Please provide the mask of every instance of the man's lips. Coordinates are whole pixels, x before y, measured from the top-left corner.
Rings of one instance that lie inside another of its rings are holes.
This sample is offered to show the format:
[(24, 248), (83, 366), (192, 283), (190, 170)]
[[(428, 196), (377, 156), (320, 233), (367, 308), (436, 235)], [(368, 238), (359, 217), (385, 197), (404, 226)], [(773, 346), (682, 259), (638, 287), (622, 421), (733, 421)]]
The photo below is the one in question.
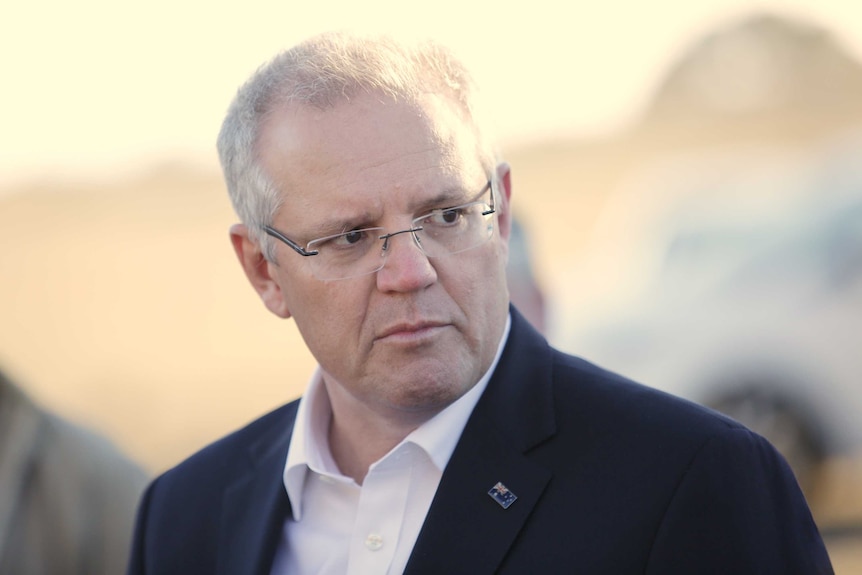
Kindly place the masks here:
[(382, 340), (386, 339), (390, 340), (399, 339), (414, 339), (429, 335), (438, 329), (444, 327), (449, 324), (443, 322), (433, 321), (421, 321), (423, 322), (399, 323), (385, 329), (378, 335), (377, 340)]

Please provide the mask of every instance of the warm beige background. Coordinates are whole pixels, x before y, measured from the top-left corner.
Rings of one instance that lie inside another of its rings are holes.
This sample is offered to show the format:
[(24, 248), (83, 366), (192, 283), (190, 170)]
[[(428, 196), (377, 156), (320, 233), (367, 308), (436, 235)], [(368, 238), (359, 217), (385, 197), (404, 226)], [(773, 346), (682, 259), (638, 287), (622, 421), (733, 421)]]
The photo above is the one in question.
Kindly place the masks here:
[(11, 2), (4, 6), (0, 42), (3, 96), (0, 110), (0, 190), (31, 175), (101, 177), (158, 160), (193, 159), (211, 166), (213, 143), (218, 124), (238, 84), (267, 57), (310, 34), (333, 28), (377, 30), (417, 37), (433, 36), (452, 46), (470, 64), (489, 97), (501, 136), (515, 144), (553, 134), (600, 135), (625, 125), (640, 112), (666, 67), (696, 40), (718, 24), (753, 11), (776, 10), (784, 14), (807, 17), (833, 31), (856, 54), (862, 53), (862, 4), (846, 0), (654, 0), (648, 3), (623, 0), (567, 4), (552, 0), (521, 2), (439, 0), (422, 4), (390, 0), (326, 0), (296, 3), (267, 0), (249, 0), (241, 4), (200, 1), (152, 0), (142, 5), (104, 0), (45, 0), (38, 2)]

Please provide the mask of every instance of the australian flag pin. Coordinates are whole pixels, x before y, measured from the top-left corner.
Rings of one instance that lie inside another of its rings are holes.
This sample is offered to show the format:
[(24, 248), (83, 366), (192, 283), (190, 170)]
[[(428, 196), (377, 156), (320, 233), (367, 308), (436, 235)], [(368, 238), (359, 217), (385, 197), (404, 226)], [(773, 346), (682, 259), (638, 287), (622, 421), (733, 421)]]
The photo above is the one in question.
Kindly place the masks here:
[(492, 497), (503, 509), (507, 509), (518, 497), (499, 481), (489, 490), (488, 495)]

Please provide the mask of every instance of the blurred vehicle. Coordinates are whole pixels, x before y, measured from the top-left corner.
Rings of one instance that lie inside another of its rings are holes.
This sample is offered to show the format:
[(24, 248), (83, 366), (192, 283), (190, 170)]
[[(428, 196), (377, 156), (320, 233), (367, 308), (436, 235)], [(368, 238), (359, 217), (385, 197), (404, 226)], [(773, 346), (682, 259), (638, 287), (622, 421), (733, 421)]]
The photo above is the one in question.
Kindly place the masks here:
[(735, 174), (736, 190), (723, 190), (711, 200), (695, 194), (670, 202), (657, 219), (652, 274), (641, 278), (631, 298), (615, 301), (604, 308), (605, 315), (571, 325), (562, 337), (566, 349), (631, 378), (720, 410), (768, 438), (788, 459), (805, 491), (811, 494), (815, 488), (818, 465), (828, 455), (858, 452), (862, 446), (862, 249), (862, 173), (853, 162), (833, 161), (810, 176), (793, 180), (794, 190), (780, 188), (789, 179), (772, 179), (781, 200), (765, 202), (754, 210), (750, 198), (765, 181), (747, 174)]

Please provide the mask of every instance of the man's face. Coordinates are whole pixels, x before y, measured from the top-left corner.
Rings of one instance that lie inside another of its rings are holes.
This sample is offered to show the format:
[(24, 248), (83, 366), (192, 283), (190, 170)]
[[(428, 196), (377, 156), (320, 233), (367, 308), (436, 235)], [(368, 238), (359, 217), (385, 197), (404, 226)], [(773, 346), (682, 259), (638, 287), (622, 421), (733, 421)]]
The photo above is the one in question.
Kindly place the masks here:
[[(391, 237), (384, 268), (372, 274), (338, 281), (321, 281), (312, 274), (308, 260), (281, 243), (277, 248), (277, 264), (267, 264), (273, 287), (266, 305), (279, 316), (293, 316), (307, 345), (320, 364), (333, 403), (348, 404), (380, 414), (426, 419), (467, 392), (490, 366), (504, 328), (508, 302), (505, 274), (508, 231), (508, 176), (497, 197), (499, 227), (488, 242), (462, 253), (429, 259), (418, 249), (409, 233)], [(263, 127), (258, 147), (264, 169), (284, 196), (284, 204), (272, 225), (302, 245), (319, 237), (363, 227), (382, 227), (386, 233), (409, 229), (413, 219), (437, 208), (449, 207), (473, 200), (491, 177), (480, 163), (475, 135), (449, 101), (430, 94), (417, 105), (389, 102), (364, 94), (325, 110), (295, 105), (278, 110)]]

